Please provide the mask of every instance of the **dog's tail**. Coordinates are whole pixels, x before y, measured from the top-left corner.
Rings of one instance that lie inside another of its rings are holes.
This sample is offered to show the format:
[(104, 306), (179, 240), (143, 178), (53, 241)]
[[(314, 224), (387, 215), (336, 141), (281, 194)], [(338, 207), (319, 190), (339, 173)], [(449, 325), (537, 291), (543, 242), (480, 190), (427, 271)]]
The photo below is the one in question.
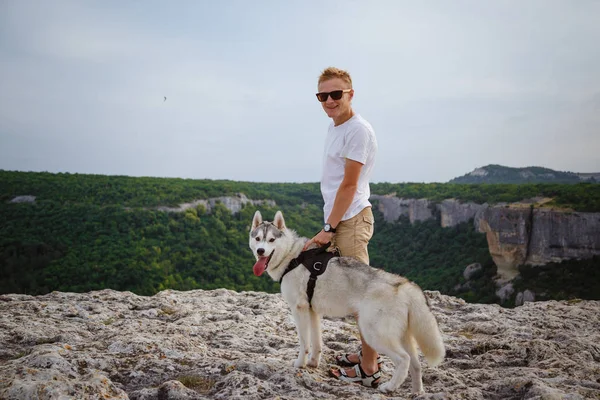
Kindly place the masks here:
[(445, 356), (445, 349), (441, 333), (436, 319), (431, 311), (427, 300), (423, 292), (415, 285), (414, 289), (415, 295), (410, 297), (412, 300), (409, 307), (408, 324), (409, 331), (415, 339), (425, 358), (430, 366), (437, 366), (442, 362)]

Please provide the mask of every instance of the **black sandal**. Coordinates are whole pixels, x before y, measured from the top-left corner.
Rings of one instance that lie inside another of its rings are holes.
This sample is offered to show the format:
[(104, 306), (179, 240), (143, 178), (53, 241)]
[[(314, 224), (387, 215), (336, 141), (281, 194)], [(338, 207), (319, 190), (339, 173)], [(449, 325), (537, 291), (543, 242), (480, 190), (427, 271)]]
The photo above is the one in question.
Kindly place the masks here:
[[(336, 356), (335, 359), (337, 364), (344, 367), (353, 367), (358, 364), (362, 363), (362, 350), (358, 353), (358, 357), (359, 361), (357, 362), (352, 362), (349, 358), (350, 354), (345, 354)], [(380, 369), (383, 363), (382, 357), (378, 355), (377, 360), (376, 359), (377, 363), (379, 369)]]
[(359, 364), (355, 364), (353, 368), (355, 372), (356, 376), (352, 377), (348, 376), (344, 369), (337, 369), (340, 373), (340, 375), (336, 375), (333, 371), (333, 369), (329, 370), (331, 375), (344, 382), (359, 383), (366, 387), (377, 388), (379, 385), (381, 378), (381, 372), (379, 368), (375, 373), (371, 375), (367, 375)]

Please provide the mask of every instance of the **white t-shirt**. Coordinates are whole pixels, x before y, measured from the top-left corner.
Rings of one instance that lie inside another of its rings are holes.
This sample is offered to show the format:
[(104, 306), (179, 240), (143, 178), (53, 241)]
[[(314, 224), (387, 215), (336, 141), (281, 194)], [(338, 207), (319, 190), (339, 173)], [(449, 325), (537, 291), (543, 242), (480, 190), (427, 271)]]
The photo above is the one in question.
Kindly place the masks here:
[(350, 206), (342, 218), (342, 221), (352, 218), (366, 207), (372, 205), (369, 201), (370, 193), (369, 180), (372, 170), (377, 149), (377, 144), (373, 128), (367, 121), (356, 113), (351, 119), (335, 127), (333, 122), (329, 127), (326, 139), (323, 160), (323, 169), (321, 181), (321, 191), (324, 201), (324, 219), (326, 223), (332, 210), (337, 192), (342, 182), (344, 175), (346, 158), (359, 162), (363, 164), (358, 182), (357, 191)]

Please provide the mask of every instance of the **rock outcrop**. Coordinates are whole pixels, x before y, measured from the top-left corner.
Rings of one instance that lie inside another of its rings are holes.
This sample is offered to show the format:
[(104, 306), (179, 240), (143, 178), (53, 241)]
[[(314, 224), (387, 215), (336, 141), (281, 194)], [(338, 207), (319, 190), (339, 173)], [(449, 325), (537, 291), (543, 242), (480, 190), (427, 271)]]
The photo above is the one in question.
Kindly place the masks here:
[(535, 293), (529, 290), (525, 290), (524, 292), (520, 292), (516, 295), (515, 304), (516, 306), (520, 306), (526, 302), (531, 302), (535, 301)]
[(463, 203), (454, 199), (446, 199), (437, 204), (425, 199), (401, 199), (391, 195), (371, 195), (386, 222), (395, 223), (401, 215), (409, 217), (411, 223), (435, 218), (439, 218), (441, 227), (450, 227), (473, 220), (476, 229), (486, 235), (491, 256), (498, 268), (498, 272), (502, 280), (509, 280), (518, 275), (518, 267), (525, 264), (539, 265), (571, 259), (586, 259), (600, 254), (600, 213), (591, 213), (560, 210), (541, 206), (547, 199), (532, 199), (517, 203), (489, 205), (469, 202)]
[(210, 213), (217, 203), (221, 203), (233, 214), (238, 213), (246, 204), (257, 205), (262, 205), (264, 204), (273, 207), (277, 204), (272, 200), (255, 200), (249, 199), (244, 193), (240, 193), (236, 196), (227, 196), (205, 199), (201, 199), (186, 203), (181, 204), (177, 207), (160, 206), (156, 208), (161, 211), (172, 212), (183, 212), (191, 208), (195, 208), (201, 205)]
[[(363, 399), (409, 398), (410, 384), (408, 380), (390, 397), (375, 390), (341, 382), (329, 376), (327, 366), (337, 353), (355, 350), (360, 345), (353, 319), (324, 319), (323, 324), (324, 353), (322, 365), (316, 369), (296, 369), (291, 365), (298, 349), (296, 331), (288, 308), (280, 295), (255, 292), (235, 292), (223, 289), (211, 291), (164, 291), (149, 297), (107, 290), (79, 294), (55, 292), (42, 296), (0, 295), (0, 399), (131, 399), (142, 400), (195, 399)], [(418, 399), (588, 399), (600, 397), (600, 301), (528, 302), (514, 309), (505, 309), (495, 305), (472, 304), (434, 292), (426, 292), (443, 334), (447, 351), (445, 361), (438, 368), (423, 367), (425, 394)], [(391, 361), (384, 355), (383, 376), (388, 380), (393, 369)]]
[(407, 199), (399, 198), (394, 194), (387, 195), (371, 195), (370, 199), (374, 200), (378, 202), (378, 210), (383, 214), (385, 222), (396, 222), (402, 216), (408, 217), (411, 224), (412, 224), (418, 221), (423, 221), (431, 219), (435, 217), (434, 212), (435, 208), (432, 202), (427, 199)]
[(485, 208), (479, 221), (479, 230), (486, 233), (491, 256), (498, 268), (499, 275), (505, 279), (511, 279), (518, 274), (518, 266), (526, 264), (531, 265), (543, 265), (550, 262), (558, 262), (568, 259), (590, 258), (596, 255), (600, 255), (600, 213), (567, 212), (544, 208), (497, 206)]
[(441, 226), (444, 227), (452, 227), (462, 223), (467, 222), (472, 219), (474, 219), (475, 226), (477, 227), (483, 211), (488, 208), (487, 202), (482, 205), (470, 202), (462, 203), (455, 199), (445, 199), (437, 206), (440, 212)]
[(478, 272), (481, 271), (482, 267), (483, 266), (479, 263), (475, 263), (468, 265), (463, 272), (463, 276), (467, 282), (468, 281)]
[(36, 200), (36, 196), (28, 195), (24, 195), (20, 196), (17, 196), (13, 198), (10, 202), (11, 203), (30, 203), (34, 204)]

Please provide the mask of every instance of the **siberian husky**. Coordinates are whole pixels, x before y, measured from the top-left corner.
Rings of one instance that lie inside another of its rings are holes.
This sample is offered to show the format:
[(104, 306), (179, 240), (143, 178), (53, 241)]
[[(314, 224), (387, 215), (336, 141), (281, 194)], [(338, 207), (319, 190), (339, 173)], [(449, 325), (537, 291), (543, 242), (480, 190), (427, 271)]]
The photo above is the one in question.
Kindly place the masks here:
[(249, 245), (257, 261), (253, 268), (254, 275), (260, 276), (266, 271), (274, 280), (281, 281), (281, 292), (291, 309), (297, 328), (300, 347), (298, 357), (294, 363), (295, 367), (318, 367), (322, 350), (320, 319), (324, 316), (332, 317), (357, 316), (360, 331), (365, 341), (378, 352), (387, 355), (395, 364), (395, 371), (389, 381), (378, 386), (381, 392), (393, 392), (404, 382), (410, 369), (413, 393), (423, 393), (421, 368), (415, 344), (421, 349), (429, 365), (436, 366), (443, 361), (445, 354), (444, 344), (436, 319), (430, 310), (425, 296), (419, 287), (400, 276), (371, 267), (350, 257), (335, 257), (330, 259), (323, 274), (317, 277), (312, 299), (309, 304), (307, 287), (311, 272), (301, 265), (285, 274), (290, 264), (301, 255), (304, 246), (308, 239), (287, 228), (281, 211), (277, 211), (273, 222), (263, 221), (260, 212), (255, 211), (249, 236)]

